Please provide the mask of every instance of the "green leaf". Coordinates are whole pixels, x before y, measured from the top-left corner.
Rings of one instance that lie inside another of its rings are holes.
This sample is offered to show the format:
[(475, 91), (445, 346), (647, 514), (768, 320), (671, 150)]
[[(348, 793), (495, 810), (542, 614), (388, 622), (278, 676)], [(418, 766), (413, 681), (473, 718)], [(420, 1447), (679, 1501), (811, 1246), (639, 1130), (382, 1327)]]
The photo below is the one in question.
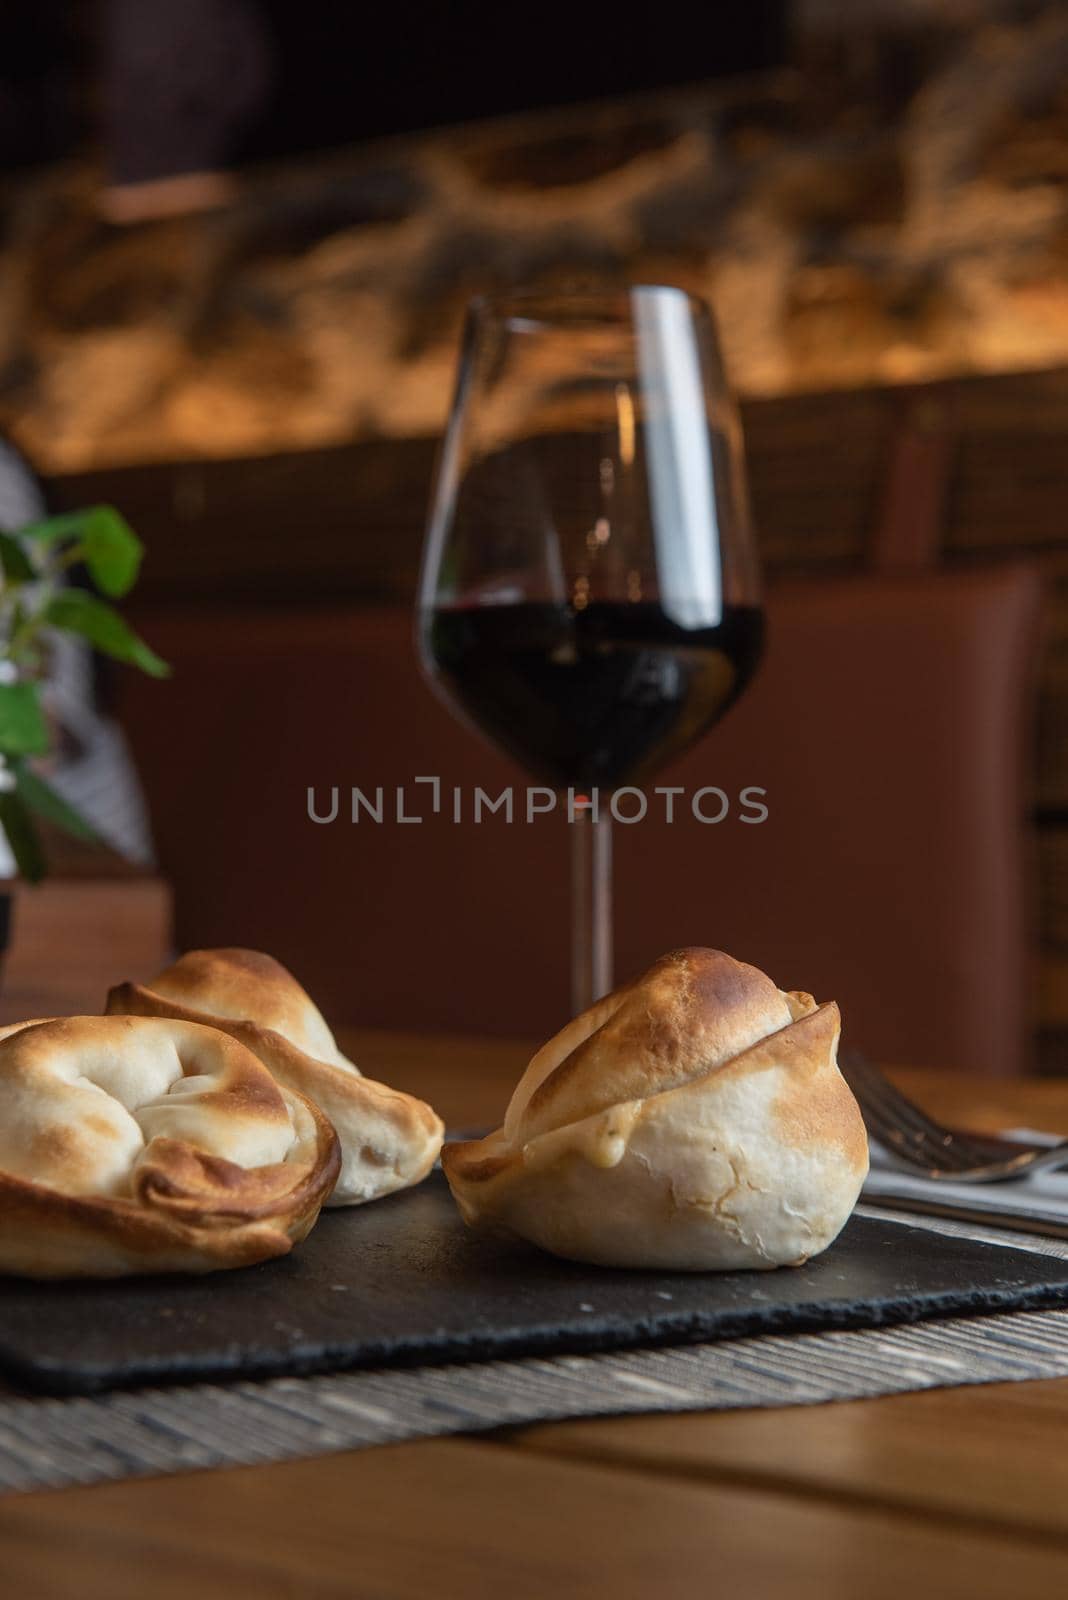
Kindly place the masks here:
[(20, 761), (10, 763), (15, 777), (17, 792), (29, 810), (75, 837), (91, 842), (98, 842), (98, 836), (93, 828), (55, 789), (24, 763)]
[(9, 533), (0, 531), (0, 564), (4, 577), (14, 582), (32, 581), (38, 576), (17, 538)]
[(48, 728), (40, 704), (36, 685), (28, 681), (0, 685), (0, 751), (14, 755), (42, 753), (49, 748)]
[(34, 822), (23, 801), (15, 791), (0, 792), (0, 824), (7, 838), (20, 873), (31, 883), (39, 883), (46, 873), (46, 862)]
[(137, 579), (144, 548), (123, 516), (113, 506), (99, 505), (47, 519), (20, 530), (20, 537), (39, 543), (54, 544), (64, 540), (73, 540), (81, 546), (84, 559), (94, 583), (104, 593), (114, 598), (122, 597), (132, 588)]
[(97, 506), (86, 513), (86, 522), (81, 541), (85, 549), (85, 560), (93, 581), (102, 592), (116, 598), (124, 596), (135, 584), (142, 560), (143, 546), (123, 516), (111, 506)]
[(149, 675), (163, 677), (170, 675), (170, 668), (128, 625), (113, 607), (82, 590), (66, 589), (52, 596), (42, 610), (41, 619), (47, 625), (78, 634), (87, 639), (99, 650), (112, 657), (136, 666)]

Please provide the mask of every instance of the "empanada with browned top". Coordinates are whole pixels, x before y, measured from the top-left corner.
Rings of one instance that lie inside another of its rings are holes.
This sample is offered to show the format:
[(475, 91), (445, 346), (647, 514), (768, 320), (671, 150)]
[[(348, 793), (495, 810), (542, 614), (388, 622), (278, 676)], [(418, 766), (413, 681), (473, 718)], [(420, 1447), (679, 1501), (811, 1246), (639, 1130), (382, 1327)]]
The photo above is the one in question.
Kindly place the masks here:
[(765, 974), (718, 951), (696, 948), (671, 952), (631, 984), (606, 997), (566, 1026), (534, 1056), (513, 1095), (501, 1128), (483, 1140), (446, 1145), (441, 1163), (466, 1221), (519, 1236), (560, 1256), (607, 1265), (695, 1270), (772, 1267), (800, 1263), (828, 1247), (852, 1211), (868, 1168), (867, 1140), (859, 1109), (836, 1064), (839, 1009), (799, 992), (782, 992)]
[(422, 1181), (437, 1160), (444, 1134), (442, 1121), (427, 1103), (366, 1077), (341, 1053), (325, 1020), (301, 985), (278, 961), (257, 951), (228, 948), (188, 952), (147, 984), (124, 983), (109, 991), (107, 1013), (180, 1018), (222, 1029), (252, 1050), (278, 1081), (315, 1101), (338, 1132), (342, 1154), (341, 1172), (329, 1205), (361, 1204)]

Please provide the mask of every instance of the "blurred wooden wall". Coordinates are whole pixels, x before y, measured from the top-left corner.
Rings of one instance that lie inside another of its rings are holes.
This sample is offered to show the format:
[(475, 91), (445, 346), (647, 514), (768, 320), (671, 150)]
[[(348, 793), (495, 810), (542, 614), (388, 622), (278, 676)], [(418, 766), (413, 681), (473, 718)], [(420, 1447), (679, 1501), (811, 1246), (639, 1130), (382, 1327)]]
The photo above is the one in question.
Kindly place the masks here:
[[(1042, 655), (1033, 818), (1037, 851), (1039, 918), (1035, 989), (1044, 1064), (1056, 1071), (1068, 1061), (1068, 871), (1068, 370), (752, 401), (743, 405), (755, 513), (769, 577), (850, 571), (876, 563), (888, 516), (908, 528), (914, 519), (933, 523), (932, 559), (945, 565), (1024, 558), (1037, 563), (1051, 585), (1050, 623)], [(144, 610), (216, 603), (289, 604), (346, 598), (408, 600), (413, 592), (436, 445), (427, 439), (396, 439), (253, 459), (144, 465), (55, 478), (48, 485), (57, 507), (113, 500), (142, 532), (150, 550), (138, 604)], [(901, 479), (902, 446), (920, 462), (919, 479)]]

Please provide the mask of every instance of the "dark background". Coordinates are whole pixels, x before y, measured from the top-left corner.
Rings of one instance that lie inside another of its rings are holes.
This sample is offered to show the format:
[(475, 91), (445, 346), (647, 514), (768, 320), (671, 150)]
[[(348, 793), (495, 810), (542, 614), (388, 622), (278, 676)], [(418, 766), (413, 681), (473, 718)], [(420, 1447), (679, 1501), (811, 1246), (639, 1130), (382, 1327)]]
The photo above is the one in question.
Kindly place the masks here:
[(786, 0), (696, 8), (690, 0), (662, 0), (644, 23), (614, 9), (552, 2), (522, 9), (488, 0), (354, 7), (332, 0), (8, 0), (0, 12), (0, 165), (9, 170), (56, 159), (103, 138), (112, 180), (137, 181), (344, 146), (367, 138), (534, 108), (615, 96), (773, 66), (785, 58), (788, 32)]

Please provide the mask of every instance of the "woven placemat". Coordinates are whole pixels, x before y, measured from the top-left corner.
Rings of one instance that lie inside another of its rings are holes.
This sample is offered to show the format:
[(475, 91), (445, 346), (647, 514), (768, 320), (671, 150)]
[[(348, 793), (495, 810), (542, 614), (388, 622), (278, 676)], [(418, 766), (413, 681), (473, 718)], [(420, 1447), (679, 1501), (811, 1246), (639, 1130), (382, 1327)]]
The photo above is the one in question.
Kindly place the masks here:
[[(1068, 1376), (1068, 1310), (949, 1319), (887, 1329), (757, 1337), (702, 1345), (586, 1356), (535, 1358), (406, 1370), (370, 1370), (318, 1377), (146, 1389), (69, 1400), (0, 1396), (0, 1492), (24, 1491), (195, 1469), (267, 1463), (393, 1442), (565, 1418), (800, 1405), (952, 1386)], [(1068, 1259), (1068, 1242), (933, 1220), (922, 1225)]]

